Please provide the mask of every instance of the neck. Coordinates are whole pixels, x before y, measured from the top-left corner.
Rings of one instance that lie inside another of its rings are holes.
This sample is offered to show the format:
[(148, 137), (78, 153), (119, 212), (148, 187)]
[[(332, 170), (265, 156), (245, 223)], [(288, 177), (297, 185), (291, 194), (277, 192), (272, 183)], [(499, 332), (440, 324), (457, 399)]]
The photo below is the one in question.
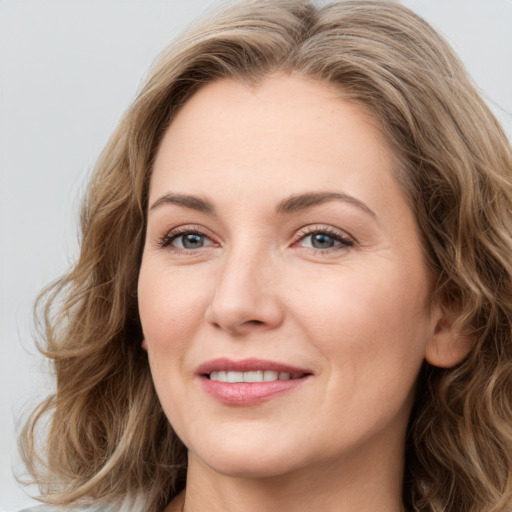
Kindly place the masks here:
[(402, 512), (401, 493), (403, 462), (403, 452), (396, 458), (396, 450), (391, 450), (381, 457), (368, 459), (361, 454), (352, 461), (348, 456), (344, 462), (323, 460), (321, 465), (291, 471), (287, 474), (260, 478), (237, 477), (223, 475), (206, 466), (202, 461), (192, 455), (189, 456), (186, 495), (183, 508), (184, 512), (202, 512), (206, 510), (210, 512), (262, 512), (270, 510), (284, 510), (296, 512), (319, 510), (326, 512), (373, 512), (377, 509), (381, 512)]

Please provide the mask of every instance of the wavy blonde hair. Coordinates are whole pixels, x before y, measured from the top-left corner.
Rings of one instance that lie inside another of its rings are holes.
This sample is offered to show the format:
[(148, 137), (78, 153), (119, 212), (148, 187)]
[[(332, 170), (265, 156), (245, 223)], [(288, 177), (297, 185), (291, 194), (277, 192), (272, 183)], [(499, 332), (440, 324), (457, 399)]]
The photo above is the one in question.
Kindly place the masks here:
[[(53, 361), (57, 382), (57, 392), (40, 405), (30, 418), (20, 439), (27, 466), (42, 490), (43, 500), (54, 504), (113, 502), (142, 494), (148, 511), (159, 511), (186, 485), (186, 450), (165, 417), (154, 390), (146, 355), (140, 347), (142, 337), (137, 306), (137, 280), (145, 231), (146, 201), (153, 160), (163, 134), (181, 105), (203, 85), (223, 77), (254, 84), (278, 70), (338, 85), (342, 93), (373, 115), (400, 160), (397, 176), (415, 213), (422, 236), (426, 259), (438, 277), (435, 293), (456, 312), (459, 324), (474, 333), (476, 347), (462, 363), (450, 370), (423, 366), (407, 438), (403, 500), (408, 511), (506, 512), (512, 508), (512, 157), (508, 140), (450, 47), (425, 21), (403, 6), (389, 1), (351, 0), (318, 6), (302, 0), (246, 0), (230, 5), (191, 28), (160, 57), (142, 90), (125, 115), (97, 163), (81, 213), (81, 252), (75, 267), (40, 298), (44, 321), (44, 354)], [(47, 433), (40, 447), (36, 441), (40, 424)]]

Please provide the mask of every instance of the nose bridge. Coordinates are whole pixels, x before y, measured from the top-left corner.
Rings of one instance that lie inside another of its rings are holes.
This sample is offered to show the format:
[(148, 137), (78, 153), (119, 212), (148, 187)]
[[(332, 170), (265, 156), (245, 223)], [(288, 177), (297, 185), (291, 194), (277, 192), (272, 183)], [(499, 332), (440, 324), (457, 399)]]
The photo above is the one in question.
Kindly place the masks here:
[(273, 275), (277, 270), (271, 251), (262, 240), (244, 238), (227, 250), (219, 269), (212, 300), (207, 312), (207, 319), (216, 326), (231, 332), (240, 334), (254, 328), (275, 327), (282, 321), (282, 311), (279, 304), (278, 295), (277, 281)]

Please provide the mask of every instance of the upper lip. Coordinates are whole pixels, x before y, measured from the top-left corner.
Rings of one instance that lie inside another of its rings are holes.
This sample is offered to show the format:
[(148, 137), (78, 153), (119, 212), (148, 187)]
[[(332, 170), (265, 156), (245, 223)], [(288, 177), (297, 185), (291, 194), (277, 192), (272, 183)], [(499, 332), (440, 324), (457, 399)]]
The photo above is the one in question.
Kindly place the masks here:
[(203, 363), (197, 368), (196, 373), (199, 375), (208, 375), (215, 371), (236, 371), (240, 372), (259, 371), (263, 371), (267, 370), (293, 374), (313, 374), (310, 370), (289, 365), (274, 361), (265, 360), (254, 358), (249, 358), (237, 361), (226, 358), (217, 358)]

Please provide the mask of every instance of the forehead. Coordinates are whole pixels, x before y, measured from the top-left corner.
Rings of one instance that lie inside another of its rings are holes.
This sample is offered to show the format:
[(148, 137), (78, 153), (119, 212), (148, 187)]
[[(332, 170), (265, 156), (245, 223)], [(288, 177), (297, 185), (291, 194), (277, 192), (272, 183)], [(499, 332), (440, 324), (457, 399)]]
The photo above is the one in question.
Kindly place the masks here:
[(392, 174), (396, 158), (383, 138), (377, 122), (357, 105), (342, 97), (342, 91), (328, 84), (295, 76), (277, 74), (266, 78), (260, 85), (251, 88), (234, 80), (220, 80), (204, 86), (184, 105), (171, 124), (162, 141), (156, 158), (150, 189), (150, 202), (157, 194), (172, 191), (200, 194), (208, 193), (220, 195), (248, 190), (268, 195), (270, 190), (277, 195), (284, 186), (287, 193), (302, 193), (306, 191), (340, 189), (349, 194), (378, 198), (382, 187), (397, 186)]

